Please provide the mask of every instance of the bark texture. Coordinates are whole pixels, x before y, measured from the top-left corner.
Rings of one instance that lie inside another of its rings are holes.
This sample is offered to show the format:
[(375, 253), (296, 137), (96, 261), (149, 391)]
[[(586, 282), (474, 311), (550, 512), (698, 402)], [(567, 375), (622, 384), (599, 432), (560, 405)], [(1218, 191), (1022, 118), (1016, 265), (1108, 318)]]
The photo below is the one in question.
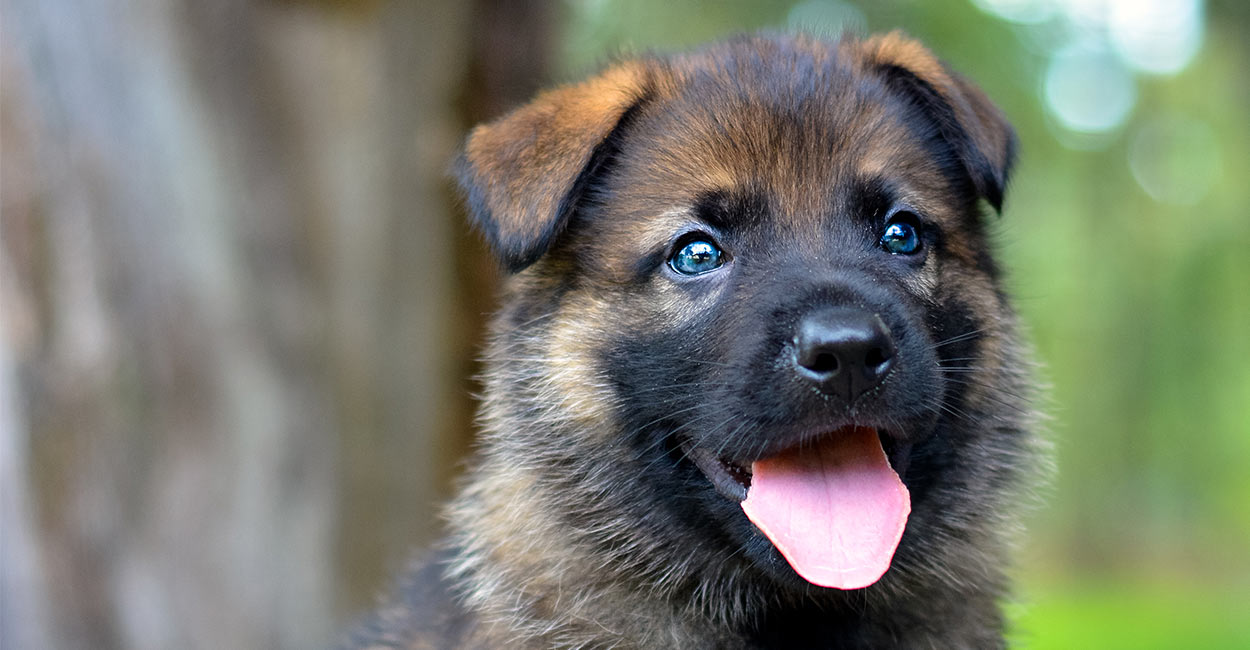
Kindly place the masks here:
[(472, 405), (467, 390), (480, 323), (493, 290), (493, 275), (465, 269), (486, 266), (480, 243), (466, 233), (444, 174), (471, 111), (497, 95), (498, 82), (466, 85), (483, 58), (526, 56), (471, 39), (478, 19), (503, 5), (439, 0), (396, 2), (252, 2), (245, 0), (0, 0), (2, 207), (0, 214), (0, 506), (0, 646), (80, 648), (307, 648), (327, 645), (349, 615), (367, 608), (408, 554), (438, 533), (436, 510), (470, 438)]

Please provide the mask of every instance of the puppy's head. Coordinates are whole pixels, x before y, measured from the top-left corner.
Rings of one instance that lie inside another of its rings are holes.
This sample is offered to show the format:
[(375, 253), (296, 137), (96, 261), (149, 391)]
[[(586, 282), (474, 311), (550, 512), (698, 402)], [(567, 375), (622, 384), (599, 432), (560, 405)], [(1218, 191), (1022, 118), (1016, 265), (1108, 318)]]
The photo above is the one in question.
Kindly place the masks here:
[[(981, 411), (1001, 412), (992, 389), (1005, 381), (1011, 321), (986, 244), (982, 204), (999, 209), (1013, 157), (1014, 133), (986, 97), (913, 41), (895, 34), (831, 44), (804, 38), (744, 38), (682, 56), (624, 62), (581, 84), (559, 88), (471, 134), (458, 168), (472, 217), (512, 276), (490, 356), (486, 444), (529, 454), (533, 486), (569, 503), (568, 525), (608, 552), (652, 546), (651, 572), (674, 575), (673, 568), (739, 564), (801, 590), (810, 583), (847, 589), (870, 585), (887, 569), (902, 534), (897, 563), (926, 564), (923, 536), (962, 514), (950, 502), (994, 469), (964, 469), (964, 459), (993, 425), (976, 426)], [(968, 511), (989, 503), (974, 494)]]

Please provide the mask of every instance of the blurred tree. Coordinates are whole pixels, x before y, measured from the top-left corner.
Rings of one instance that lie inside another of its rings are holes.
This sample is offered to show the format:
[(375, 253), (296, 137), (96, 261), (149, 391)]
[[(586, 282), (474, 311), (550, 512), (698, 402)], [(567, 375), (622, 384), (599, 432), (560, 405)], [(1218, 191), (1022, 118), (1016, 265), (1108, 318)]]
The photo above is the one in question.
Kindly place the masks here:
[[(494, 281), (483, 254), (453, 213), (444, 171), (466, 124), (530, 93), (539, 81), (550, 14), (542, 3), (442, 0), (351, 2), (4, 0), (3, 180), (0, 393), (5, 492), (3, 644), (49, 629), (55, 646), (68, 648), (309, 647), (326, 644), (345, 614), (367, 607), (391, 570), (436, 533), (435, 512), (469, 437), (471, 409), (465, 379)], [(40, 584), (52, 604), (37, 622)], [(43, 569), (10, 579), (11, 568)]]

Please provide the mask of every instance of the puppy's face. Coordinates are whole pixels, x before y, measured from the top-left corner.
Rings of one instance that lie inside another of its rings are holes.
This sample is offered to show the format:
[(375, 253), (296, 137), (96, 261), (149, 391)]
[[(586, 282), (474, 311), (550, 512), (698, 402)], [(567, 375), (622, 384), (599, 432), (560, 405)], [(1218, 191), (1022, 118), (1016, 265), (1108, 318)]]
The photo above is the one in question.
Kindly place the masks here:
[(585, 84), (558, 90), (473, 135), (461, 170), (477, 219), (501, 256), (518, 274), (500, 322), (499, 366), (515, 366), (491, 392), (522, 392), (516, 401), (500, 398), (502, 427), (524, 427), (536, 400), (570, 432), (541, 439), (543, 456), (568, 458), (551, 484), (598, 493), (604, 517), (630, 520), (652, 538), (695, 543), (708, 557), (740, 558), (786, 585), (861, 588), (886, 571), (905, 527), (912, 539), (940, 516), (930, 494), (950, 461), (957, 421), (993, 359), (996, 320), (1006, 317), (984, 238), (980, 200), (999, 205), (1012, 153), (1012, 132), (992, 105), (913, 42), (892, 37), (833, 45), (804, 40), (742, 40), (680, 58), (624, 64)]

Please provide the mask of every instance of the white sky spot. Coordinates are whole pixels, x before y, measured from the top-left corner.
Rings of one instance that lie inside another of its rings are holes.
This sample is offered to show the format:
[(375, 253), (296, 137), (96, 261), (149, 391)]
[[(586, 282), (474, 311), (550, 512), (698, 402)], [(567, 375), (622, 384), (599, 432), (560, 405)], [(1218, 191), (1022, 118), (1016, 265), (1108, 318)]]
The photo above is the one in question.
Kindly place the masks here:
[(1167, 116), (1150, 120), (1134, 132), (1128, 151), (1128, 162), (1133, 176), (1144, 191), (1157, 201), (1175, 205), (1193, 205), (1203, 198), (1219, 178), (1222, 170), (1220, 144), (1213, 130), (1206, 122), (1187, 116)]
[(1143, 72), (1158, 74), (1173, 74), (1183, 69), (1197, 53), (1203, 37), (1203, 7), (1200, 0), (1111, 0), (1107, 19), (1109, 39), (1116, 52), (1131, 66)]
[(1104, 49), (1086, 45), (1072, 45), (1055, 53), (1046, 71), (1043, 88), (1044, 101), (1048, 110), (1062, 125), (1070, 130), (1087, 133), (1101, 133), (1113, 130), (1124, 123), (1136, 103), (1137, 93), (1133, 76), (1119, 60)]

